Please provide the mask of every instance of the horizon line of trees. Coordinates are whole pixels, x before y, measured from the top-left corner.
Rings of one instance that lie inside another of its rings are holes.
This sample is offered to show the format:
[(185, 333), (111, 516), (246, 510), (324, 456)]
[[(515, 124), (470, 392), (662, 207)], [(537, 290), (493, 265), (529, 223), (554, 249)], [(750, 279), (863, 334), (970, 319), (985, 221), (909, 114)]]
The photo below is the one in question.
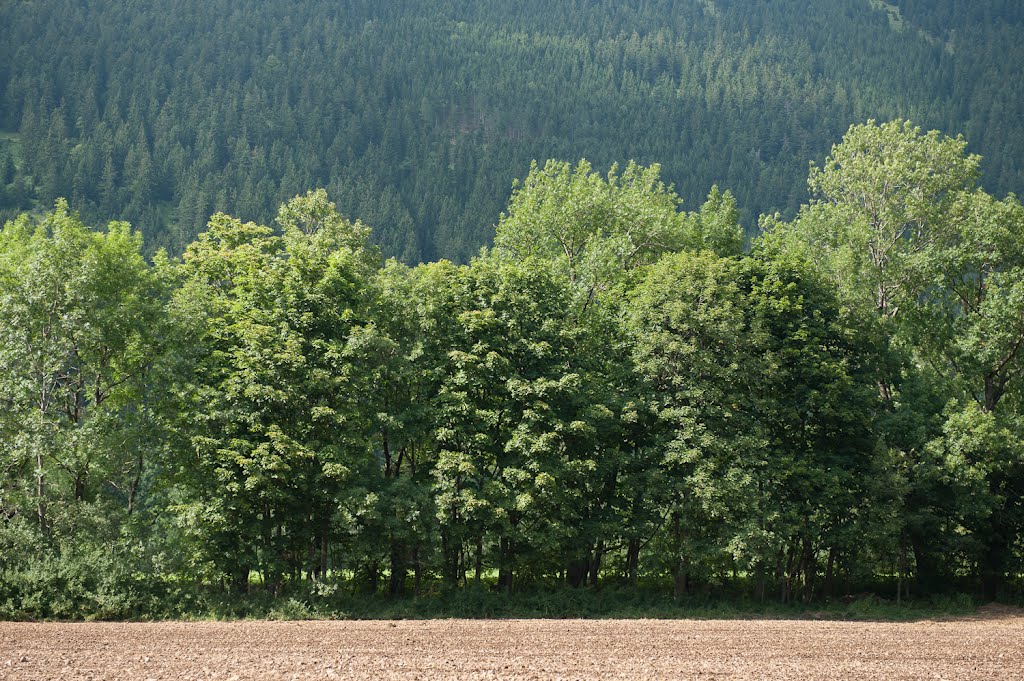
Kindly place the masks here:
[(272, 227), (217, 213), (180, 258), (143, 256), (142, 236), (123, 221), (89, 230), (63, 199), (45, 216), (20, 215), (0, 229), (0, 609), (7, 613), (132, 612), (140, 596), (186, 584), (243, 593), (256, 582), (276, 596), (311, 587), (330, 594), (342, 583), (394, 594), (486, 584), (508, 592), (533, 584), (669, 583), (676, 597), (706, 589), (788, 601), (832, 598), (870, 580), (894, 578), (896, 598), (970, 587), (993, 599), (1018, 584), (1024, 565), (1024, 390), (1024, 209), (1013, 194), (999, 200), (976, 188), (980, 158), (965, 152), (966, 142), (899, 121), (854, 125), (808, 180), (814, 199), (791, 221), (763, 215), (762, 232), (746, 249), (733, 194), (713, 187), (701, 209), (685, 213), (655, 164), (596, 171), (587, 162), (534, 164), (498, 221), (494, 244), (464, 266), (442, 261), (412, 267), (381, 257), (366, 226), (346, 220), (320, 189), (283, 203)]

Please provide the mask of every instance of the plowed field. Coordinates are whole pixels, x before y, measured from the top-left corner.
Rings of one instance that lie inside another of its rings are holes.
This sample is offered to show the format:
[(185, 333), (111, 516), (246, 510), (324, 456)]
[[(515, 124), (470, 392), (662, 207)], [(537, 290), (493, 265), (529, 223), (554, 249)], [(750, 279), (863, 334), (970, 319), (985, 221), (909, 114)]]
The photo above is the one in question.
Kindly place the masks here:
[(867, 623), (774, 620), (710, 621), (449, 620), (378, 622), (313, 622), (0, 624), (0, 679), (386, 679), (670, 679), (691, 678), (798, 679), (819, 678), (852, 679), (1024, 679), (1024, 618), (1005, 612), (952, 621), (901, 623)]

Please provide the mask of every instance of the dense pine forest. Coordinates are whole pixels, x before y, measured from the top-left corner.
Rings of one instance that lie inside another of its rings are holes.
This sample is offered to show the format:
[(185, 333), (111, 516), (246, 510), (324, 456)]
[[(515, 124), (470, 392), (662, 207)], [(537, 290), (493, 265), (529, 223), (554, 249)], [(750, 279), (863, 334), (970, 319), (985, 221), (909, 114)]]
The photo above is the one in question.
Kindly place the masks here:
[(145, 234), (147, 255), (162, 246), (179, 255), (215, 211), (269, 224), (280, 203), (313, 187), (325, 186), (343, 214), (374, 226), (373, 239), (385, 253), (410, 264), (444, 258), (464, 263), (490, 240), (513, 178), (525, 178), (531, 159), (587, 159), (601, 169), (616, 163), (662, 164), (662, 177), (694, 209), (714, 183), (735, 193), (743, 227), (753, 235), (758, 215), (778, 212), (791, 220), (808, 197), (804, 183), (809, 159), (822, 159), (851, 123), (899, 118), (966, 138), (986, 160), (981, 184), (999, 196), (1024, 186), (1023, 5), (1017, 0), (782, 0), (653, 0), (629, 3), (600, 0), (473, 2), (466, 0), (245, 2), (178, 0), (157, 3), (66, 0), (7, 0), (0, 5), (0, 218), (49, 207), (65, 196), (89, 225), (127, 219)]
[(217, 599), (268, 599), (301, 616), (322, 607), (337, 615), (354, 594), (510, 598), (523, 593), (620, 593), (684, 599), (719, 595), (752, 603), (830, 603), (866, 589), (897, 603), (960, 592), (983, 598), (1018, 598), (1024, 569), (1024, 208), (1012, 194), (1001, 198), (978, 188), (982, 164), (963, 138), (923, 131), (904, 121), (853, 125), (806, 178), (812, 199), (793, 216), (767, 215), (749, 244), (734, 194), (715, 187), (689, 212), (655, 165), (533, 164), (498, 218), (492, 246), (462, 266), (446, 260), (413, 266), (382, 257), (367, 225), (345, 219), (323, 189), (284, 201), (267, 224), (216, 213), (178, 259), (161, 251), (148, 260), (142, 234), (121, 221), (91, 230), (63, 198), (44, 214), (21, 214), (0, 230), (0, 615), (7, 617), (136, 617), (209, 613)]

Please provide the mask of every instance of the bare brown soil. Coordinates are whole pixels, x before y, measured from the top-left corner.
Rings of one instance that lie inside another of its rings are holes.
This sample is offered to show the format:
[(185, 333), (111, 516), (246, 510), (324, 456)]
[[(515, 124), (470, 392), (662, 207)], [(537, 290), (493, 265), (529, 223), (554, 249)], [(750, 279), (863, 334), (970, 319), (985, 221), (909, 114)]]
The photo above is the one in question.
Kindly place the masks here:
[(769, 620), (715, 621), (446, 620), (381, 622), (87, 623), (0, 623), (0, 679), (385, 679), (765, 679), (1024, 679), (1024, 618), (1012, 613), (983, 613), (979, 616), (952, 621), (903, 623), (868, 623)]

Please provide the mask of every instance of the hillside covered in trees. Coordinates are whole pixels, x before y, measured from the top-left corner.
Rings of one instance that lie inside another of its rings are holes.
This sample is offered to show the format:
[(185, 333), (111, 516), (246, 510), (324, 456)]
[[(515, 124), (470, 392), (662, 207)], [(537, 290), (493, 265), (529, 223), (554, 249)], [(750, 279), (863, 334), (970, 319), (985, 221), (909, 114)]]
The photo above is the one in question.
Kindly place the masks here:
[(143, 236), (121, 221), (93, 231), (61, 200), (45, 216), (21, 215), (0, 230), (0, 617), (135, 617), (204, 613), (220, 597), (287, 599), (300, 615), (309, 607), (338, 608), (354, 592), (429, 595), (615, 588), (631, 596), (717, 594), (759, 602), (826, 602), (867, 587), (894, 601), (960, 591), (989, 599), (1019, 597), (1024, 559), (1024, 208), (1012, 194), (1001, 199), (978, 188), (980, 161), (963, 140), (896, 122), (854, 125), (808, 178), (813, 199), (790, 220), (768, 215), (748, 249), (733, 194), (713, 188), (698, 210), (684, 212), (656, 166), (630, 164), (599, 172), (586, 162), (535, 164), (508, 201), (489, 248), (463, 266), (444, 261), (413, 266), (382, 259), (366, 225), (344, 219), (322, 189), (282, 203), (271, 225), (216, 213), (180, 258), (144, 258)]
[(712, 184), (734, 191), (745, 229), (752, 233), (758, 215), (778, 211), (790, 219), (807, 199), (804, 181), (809, 159), (822, 158), (852, 122), (909, 118), (925, 128), (964, 134), (986, 160), (982, 184), (998, 195), (1024, 187), (1024, 45), (1024, 6), (1016, 0), (784, 0), (654, 0), (638, 3), (605, 0), (474, 2), (467, 0), (246, 2), (179, 0), (157, 3), (66, 0), (0, 2), (0, 209), (7, 218), (66, 197), (90, 225), (123, 218), (142, 229), (150, 252), (163, 245), (179, 254), (217, 210), (266, 224), (284, 200), (315, 186), (325, 186), (343, 213), (375, 227), (373, 238), (385, 252), (410, 264), (444, 257), (464, 263), (489, 241), (513, 178), (525, 178), (531, 159), (585, 158), (601, 169), (632, 159), (647, 166), (656, 162), (689, 208), (697, 207)]

